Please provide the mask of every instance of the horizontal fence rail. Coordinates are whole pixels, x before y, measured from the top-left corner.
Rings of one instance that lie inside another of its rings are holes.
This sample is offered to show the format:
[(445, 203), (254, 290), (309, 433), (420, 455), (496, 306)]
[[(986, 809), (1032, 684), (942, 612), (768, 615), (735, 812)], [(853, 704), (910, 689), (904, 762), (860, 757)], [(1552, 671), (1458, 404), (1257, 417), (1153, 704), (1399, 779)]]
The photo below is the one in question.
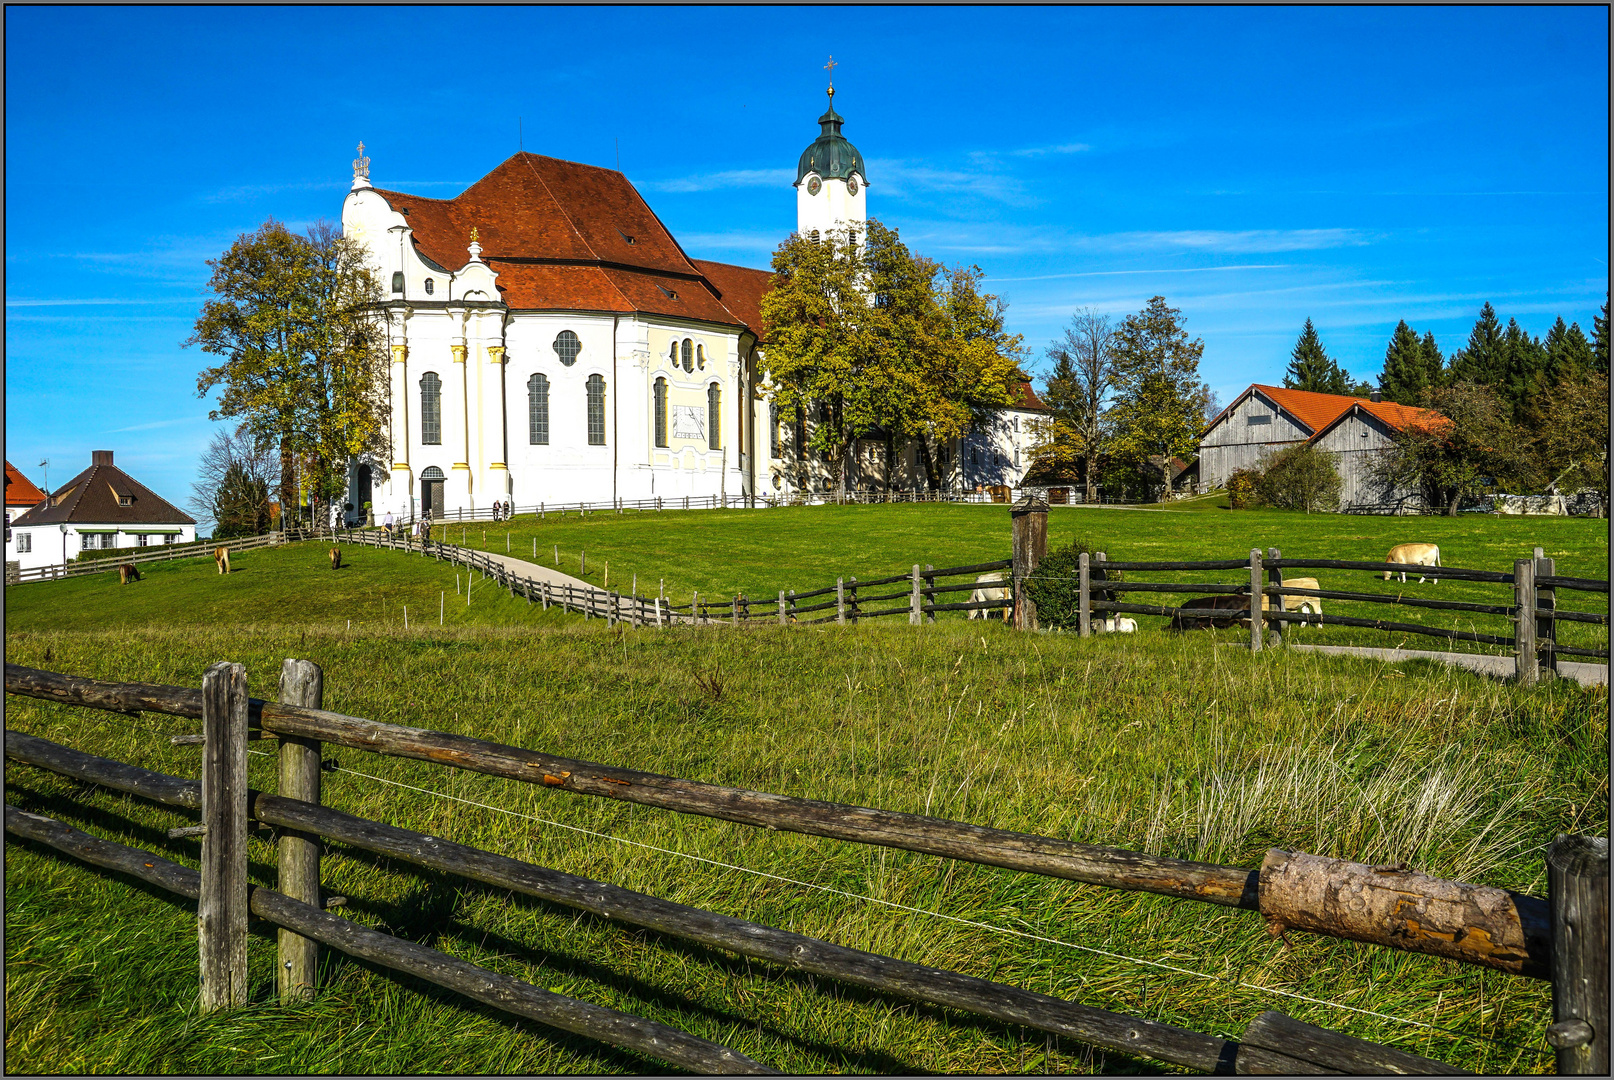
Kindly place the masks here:
[(115, 550), (123, 553), (106, 557), (38, 567), (17, 571), (10, 580), (17, 584), (113, 572), (126, 563), (140, 566), (152, 563), (211, 556), (221, 546), (232, 553), (280, 545), (290, 539), (286, 534), (276, 532), (258, 536), (216, 541), (203, 541), (180, 545), (153, 545)]
[[(384, 755), (434, 762), (578, 794), (597, 796), (744, 824), (940, 856), (1131, 891), (1149, 892), (1264, 913), (1270, 907), (1262, 871), (1181, 860), (911, 814), (730, 788), (561, 757), (454, 734), (381, 723), (330, 712), (251, 699), (248, 716), (265, 732), (352, 747)], [(1386, 925), (1378, 937), (1358, 939), (1541, 978), (1550, 970), (1550, 935), (1545, 901), (1489, 887), (1435, 882), (1429, 890), (1454, 889), (1466, 897), (1480, 889), (1489, 924), (1472, 923), (1476, 907), (1459, 905), (1443, 913), (1415, 903), (1407, 909), (1413, 932)], [(201, 717), (201, 692), (186, 688), (93, 680), (7, 664), (6, 692), (124, 713), (146, 711), (189, 717)], [(1416, 894), (1423, 875), (1402, 875), (1393, 884), (1403, 900)], [(1358, 937), (1320, 924), (1303, 927), (1334, 936)]]

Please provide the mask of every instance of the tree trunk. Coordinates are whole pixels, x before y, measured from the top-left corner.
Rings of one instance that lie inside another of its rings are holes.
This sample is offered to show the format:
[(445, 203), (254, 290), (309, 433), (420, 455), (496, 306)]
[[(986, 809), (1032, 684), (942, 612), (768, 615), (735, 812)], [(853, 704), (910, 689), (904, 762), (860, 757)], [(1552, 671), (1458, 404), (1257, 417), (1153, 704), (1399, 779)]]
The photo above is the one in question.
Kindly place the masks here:
[(289, 444), (289, 436), (283, 431), (280, 442), (281, 473), (280, 486), (281, 514), (281, 527), (285, 529), (287, 521), (296, 521), (297, 498), (296, 475), (294, 456)]
[(1097, 488), (1095, 474), (1095, 455), (1089, 451), (1084, 451), (1083, 457), (1084, 467), (1084, 477), (1085, 501), (1090, 504), (1097, 499)]
[(939, 478), (935, 462), (935, 458), (930, 447), (930, 440), (928, 435), (923, 435), (918, 439), (921, 463), (925, 473), (927, 491), (934, 493), (939, 491)]
[(893, 491), (893, 474), (895, 470), (896, 454), (895, 445), (895, 434), (891, 428), (886, 428), (884, 472), (885, 470), (885, 490), (888, 496)]
[(1171, 488), (1171, 458), (1167, 455), (1162, 464), (1163, 488), (1159, 502), (1166, 503), (1169, 499)]
[(1458, 513), (1458, 509), (1461, 499), (1461, 491), (1454, 491), (1448, 503), (1445, 516), (1456, 517)]

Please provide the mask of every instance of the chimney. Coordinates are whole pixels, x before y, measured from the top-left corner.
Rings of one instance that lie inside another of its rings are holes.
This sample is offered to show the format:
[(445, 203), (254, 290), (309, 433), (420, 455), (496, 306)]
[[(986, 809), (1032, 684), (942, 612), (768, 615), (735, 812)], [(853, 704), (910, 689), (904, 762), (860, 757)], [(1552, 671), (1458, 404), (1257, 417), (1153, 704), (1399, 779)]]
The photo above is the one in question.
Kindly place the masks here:
[(96, 450), (92, 452), (92, 466), (96, 466), (105, 465), (109, 466), (113, 464), (113, 451), (109, 450)]
[(1373, 389), (1370, 393), (1370, 400), (1375, 403), (1379, 403), (1382, 399), (1382, 395), (1380, 389)]

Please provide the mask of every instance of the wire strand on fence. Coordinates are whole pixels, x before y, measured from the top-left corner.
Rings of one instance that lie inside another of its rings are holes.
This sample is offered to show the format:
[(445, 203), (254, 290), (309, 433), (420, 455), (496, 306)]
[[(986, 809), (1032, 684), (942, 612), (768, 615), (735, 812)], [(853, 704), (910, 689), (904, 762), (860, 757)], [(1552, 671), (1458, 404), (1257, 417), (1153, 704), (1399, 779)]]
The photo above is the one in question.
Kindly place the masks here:
[[(771, 873), (543, 818), (335, 765), (329, 771), (344, 773), (455, 802), (605, 840), (851, 899), (927, 916), (999, 934), (1060, 946), (1078, 951), (1218, 983), (1227, 982), (1225, 978), (1158, 961), (1149, 960), (1095, 947), (952, 915)], [(1235, 984), (1237, 988), (1288, 998), (1433, 1031), (1457, 1038), (1474, 1039), (1507, 1048), (1547, 1053), (1546, 1048), (1508, 1042), (1480, 1034), (1460, 1032), (1434, 1024), (1239, 980)], [(248, 751), (263, 756), (273, 756), (261, 751)]]

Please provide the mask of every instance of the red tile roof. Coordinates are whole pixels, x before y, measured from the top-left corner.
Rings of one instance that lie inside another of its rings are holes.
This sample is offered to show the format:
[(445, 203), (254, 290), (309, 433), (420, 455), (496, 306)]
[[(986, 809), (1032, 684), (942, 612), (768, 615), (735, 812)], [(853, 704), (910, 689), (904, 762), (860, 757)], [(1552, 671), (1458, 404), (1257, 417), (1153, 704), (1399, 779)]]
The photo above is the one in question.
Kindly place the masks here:
[(1392, 403), (1358, 399), (1347, 409), (1317, 431), (1309, 440), (1314, 443), (1358, 409), (1379, 419), (1394, 431), (1400, 431), (1412, 427), (1436, 428), (1451, 423), (1448, 419), (1435, 411)]
[(771, 288), (773, 277), (772, 272), (706, 260), (697, 259), (693, 262), (719, 291), (724, 306), (743, 322), (760, 340), (762, 336), (762, 322), (760, 306), (763, 295)]
[[(497, 274), (502, 298), (511, 308), (566, 309), (662, 315), (758, 329), (760, 318), (754, 315), (769, 273), (691, 260), (621, 172), (522, 152), (511, 157), (453, 199), (443, 200), (374, 189), (408, 219), (417, 249), (426, 260), (451, 271), (467, 264), (471, 229), (476, 227), (484, 258)], [(733, 309), (720, 297), (730, 290), (710, 278), (709, 269), (740, 294)], [(749, 280), (752, 274), (764, 279), (762, 287)]]
[(1036, 393), (1029, 379), (1022, 377), (1014, 403), (1009, 407), (1015, 409), (1045, 412), (1051, 412), (1050, 408), (1044, 403)]
[(45, 499), (46, 495), (8, 461), (5, 461), (5, 506), (10, 507), (30, 507)]

